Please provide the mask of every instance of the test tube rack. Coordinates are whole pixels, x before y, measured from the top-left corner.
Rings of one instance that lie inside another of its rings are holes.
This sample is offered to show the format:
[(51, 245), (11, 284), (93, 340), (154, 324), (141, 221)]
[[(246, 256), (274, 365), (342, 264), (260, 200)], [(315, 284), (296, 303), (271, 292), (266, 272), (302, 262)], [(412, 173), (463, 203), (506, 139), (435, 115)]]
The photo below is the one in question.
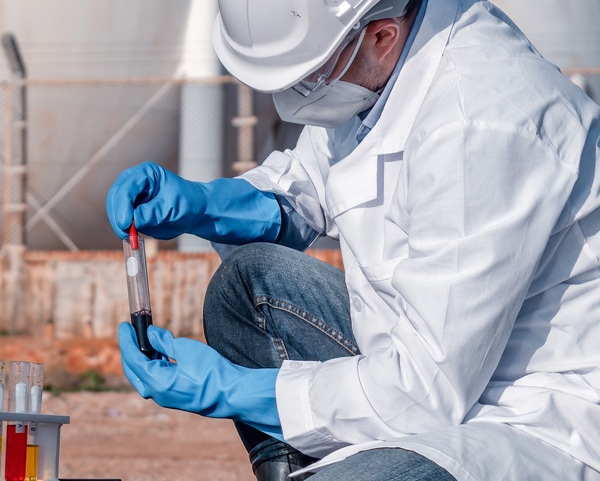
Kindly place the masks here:
[[(43, 481), (58, 481), (59, 452), (60, 444), (60, 430), (63, 424), (70, 424), (70, 416), (26, 413), (20, 413), (0, 411), (0, 419), (3, 425), (3, 439), (6, 439), (6, 421), (34, 422), (38, 423), (39, 443), (38, 473), (38, 480)], [(6, 443), (3, 443), (3, 451), (2, 456), (4, 460)], [(4, 473), (0, 473), (2, 477)]]

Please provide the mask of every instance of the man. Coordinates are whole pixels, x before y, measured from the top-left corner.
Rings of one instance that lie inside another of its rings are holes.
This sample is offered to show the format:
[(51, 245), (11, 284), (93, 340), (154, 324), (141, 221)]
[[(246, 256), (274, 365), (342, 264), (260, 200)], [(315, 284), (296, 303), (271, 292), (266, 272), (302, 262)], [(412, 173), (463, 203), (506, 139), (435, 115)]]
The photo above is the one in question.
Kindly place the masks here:
[[(220, 244), (243, 245), (225, 257), (205, 296), (205, 331), (210, 347), (154, 327), (148, 332), (155, 349), (178, 363), (148, 359), (138, 352), (130, 325), (121, 325), (120, 338), (125, 373), (140, 393), (164, 406), (233, 419), (250, 454), (257, 479), (285, 479), (289, 471), (307, 464), (296, 479), (327, 480), (600, 480), (600, 301), (600, 177), (596, 172), (600, 153), (600, 108), (544, 59), (502, 12), (486, 1), (471, 0), (316, 0), (292, 2), (220, 0), (213, 39), (223, 65), (249, 86), (272, 93), (281, 118), (306, 124), (295, 149), (271, 154), (261, 166), (236, 179), (222, 179), (206, 184), (188, 182), (153, 164), (143, 164), (120, 175), (108, 195), (107, 208), (114, 230), (123, 238), (133, 218), (140, 231), (164, 239), (189, 231)], [(300, 253), (319, 235), (340, 239), (344, 273)]]

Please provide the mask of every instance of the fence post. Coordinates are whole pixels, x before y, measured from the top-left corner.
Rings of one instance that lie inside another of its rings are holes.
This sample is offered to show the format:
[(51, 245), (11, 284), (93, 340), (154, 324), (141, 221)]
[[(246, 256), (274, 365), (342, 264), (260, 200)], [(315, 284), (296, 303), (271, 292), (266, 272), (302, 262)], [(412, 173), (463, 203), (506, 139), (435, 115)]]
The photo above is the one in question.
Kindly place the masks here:
[(239, 82), (238, 89), (238, 115), (232, 119), (232, 125), (238, 129), (238, 160), (233, 163), (232, 167), (236, 175), (242, 174), (258, 165), (254, 159), (254, 129), (258, 121), (257, 117), (253, 113), (253, 92), (251, 88)]
[[(3, 166), (4, 175), (3, 192), (3, 220), (4, 224), (2, 245), (12, 244), (21, 245), (26, 245), (25, 230), (25, 221), (26, 211), (25, 194), (27, 143), (27, 133), (26, 126), (27, 118), (26, 89), (25, 85), (26, 71), (15, 39), (12, 34), (3, 34), (2, 39), (2, 44), (17, 87), (18, 87), (20, 104), (17, 108), (13, 96), (13, 88), (7, 88), (5, 99), (5, 117), (6, 123), (5, 152)], [(19, 141), (14, 149), (15, 130)]]
[(15, 81), (6, 88), (4, 113), (6, 129), (3, 165), (2, 206), (3, 210), (2, 249), (4, 269), (0, 273), (2, 277), (0, 284), (4, 285), (2, 304), (2, 315), (6, 319), (0, 319), (0, 326), (6, 326), (10, 334), (20, 333), (26, 331), (27, 274), (24, 257), (26, 246), (26, 234), (25, 229), (26, 207), (25, 194), (26, 190), (27, 126), (26, 70), (15, 38), (12, 34), (3, 34), (2, 45)]

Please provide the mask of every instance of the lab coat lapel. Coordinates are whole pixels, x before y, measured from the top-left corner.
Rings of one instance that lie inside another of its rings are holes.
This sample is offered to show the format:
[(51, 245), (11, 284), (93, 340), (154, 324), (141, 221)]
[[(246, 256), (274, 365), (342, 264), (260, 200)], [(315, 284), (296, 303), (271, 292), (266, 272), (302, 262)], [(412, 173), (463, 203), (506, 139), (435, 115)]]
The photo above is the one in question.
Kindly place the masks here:
[(376, 198), (378, 190), (377, 181), (378, 168), (377, 161), (377, 139), (369, 134), (358, 147), (349, 155), (331, 167), (327, 184), (327, 196), (326, 200), (332, 217), (335, 217), (352, 208)]
[(403, 151), (407, 139), (443, 54), (457, 10), (457, 3), (444, 0), (429, 0), (425, 17), (380, 118), (374, 128), (356, 148), (346, 157), (331, 167), (327, 185), (327, 203), (331, 216), (335, 217), (350, 209), (373, 201), (382, 195), (385, 154), (399, 153)]

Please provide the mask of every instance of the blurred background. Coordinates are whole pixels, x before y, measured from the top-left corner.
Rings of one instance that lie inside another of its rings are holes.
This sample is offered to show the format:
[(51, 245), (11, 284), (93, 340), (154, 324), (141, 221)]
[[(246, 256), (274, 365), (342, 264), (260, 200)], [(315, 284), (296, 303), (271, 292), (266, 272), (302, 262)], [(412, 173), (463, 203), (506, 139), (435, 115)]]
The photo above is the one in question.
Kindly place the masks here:
[[(239, 174), (262, 160), (271, 149), (293, 145), (295, 128), (279, 123), (269, 97), (252, 92), (226, 75), (213, 52), (211, 44), (212, 22), (216, 14), (216, 0), (129, 0), (125, 2), (117, 0), (1, 0), (0, 5), (0, 34), (5, 34), (0, 60), (0, 153), (2, 160), (1, 245), (24, 244), (29, 250), (95, 250), (116, 248), (104, 211), (104, 196), (115, 177), (124, 169), (145, 160), (153, 160), (188, 177), (203, 180)], [(597, 100), (600, 96), (600, 2), (596, 0), (499, 0), (495, 1), (526, 32), (538, 49)], [(184, 251), (207, 249), (205, 244), (181, 238), (173, 247)], [(11, 54), (11, 37), (20, 54), (20, 63)]]
[[(0, 0), (0, 239), (0, 360), (18, 357), (47, 364), (48, 384), (61, 391), (82, 387), (94, 391), (125, 389), (115, 339), (117, 325), (129, 316), (121, 244), (111, 230), (104, 209), (105, 194), (117, 175), (126, 168), (150, 159), (190, 179), (206, 181), (223, 176), (235, 176), (257, 165), (271, 150), (293, 147), (300, 128), (278, 120), (269, 95), (256, 93), (229, 76), (216, 59), (211, 44), (211, 30), (217, 7), (217, 0)], [(600, 103), (600, 0), (495, 0), (544, 55), (593, 98)], [(206, 241), (184, 237), (170, 242), (149, 241), (148, 252), (154, 321), (178, 334), (202, 339), (203, 290), (219, 262)], [(339, 266), (339, 257), (334, 243), (317, 245), (312, 254)], [(118, 421), (127, 409), (97, 408), (98, 425), (109, 425), (108, 418)], [(223, 478), (213, 474), (198, 479), (243, 479), (249, 472), (232, 470)], [(79, 412), (78, 403), (65, 397), (53, 407)], [(148, 474), (129, 479), (157, 479), (152, 462)], [(245, 457), (233, 443), (232, 456), (245, 462)], [(79, 465), (67, 464), (82, 477)], [(76, 450), (67, 452), (71, 464)], [(89, 456), (83, 465), (94, 465)]]

